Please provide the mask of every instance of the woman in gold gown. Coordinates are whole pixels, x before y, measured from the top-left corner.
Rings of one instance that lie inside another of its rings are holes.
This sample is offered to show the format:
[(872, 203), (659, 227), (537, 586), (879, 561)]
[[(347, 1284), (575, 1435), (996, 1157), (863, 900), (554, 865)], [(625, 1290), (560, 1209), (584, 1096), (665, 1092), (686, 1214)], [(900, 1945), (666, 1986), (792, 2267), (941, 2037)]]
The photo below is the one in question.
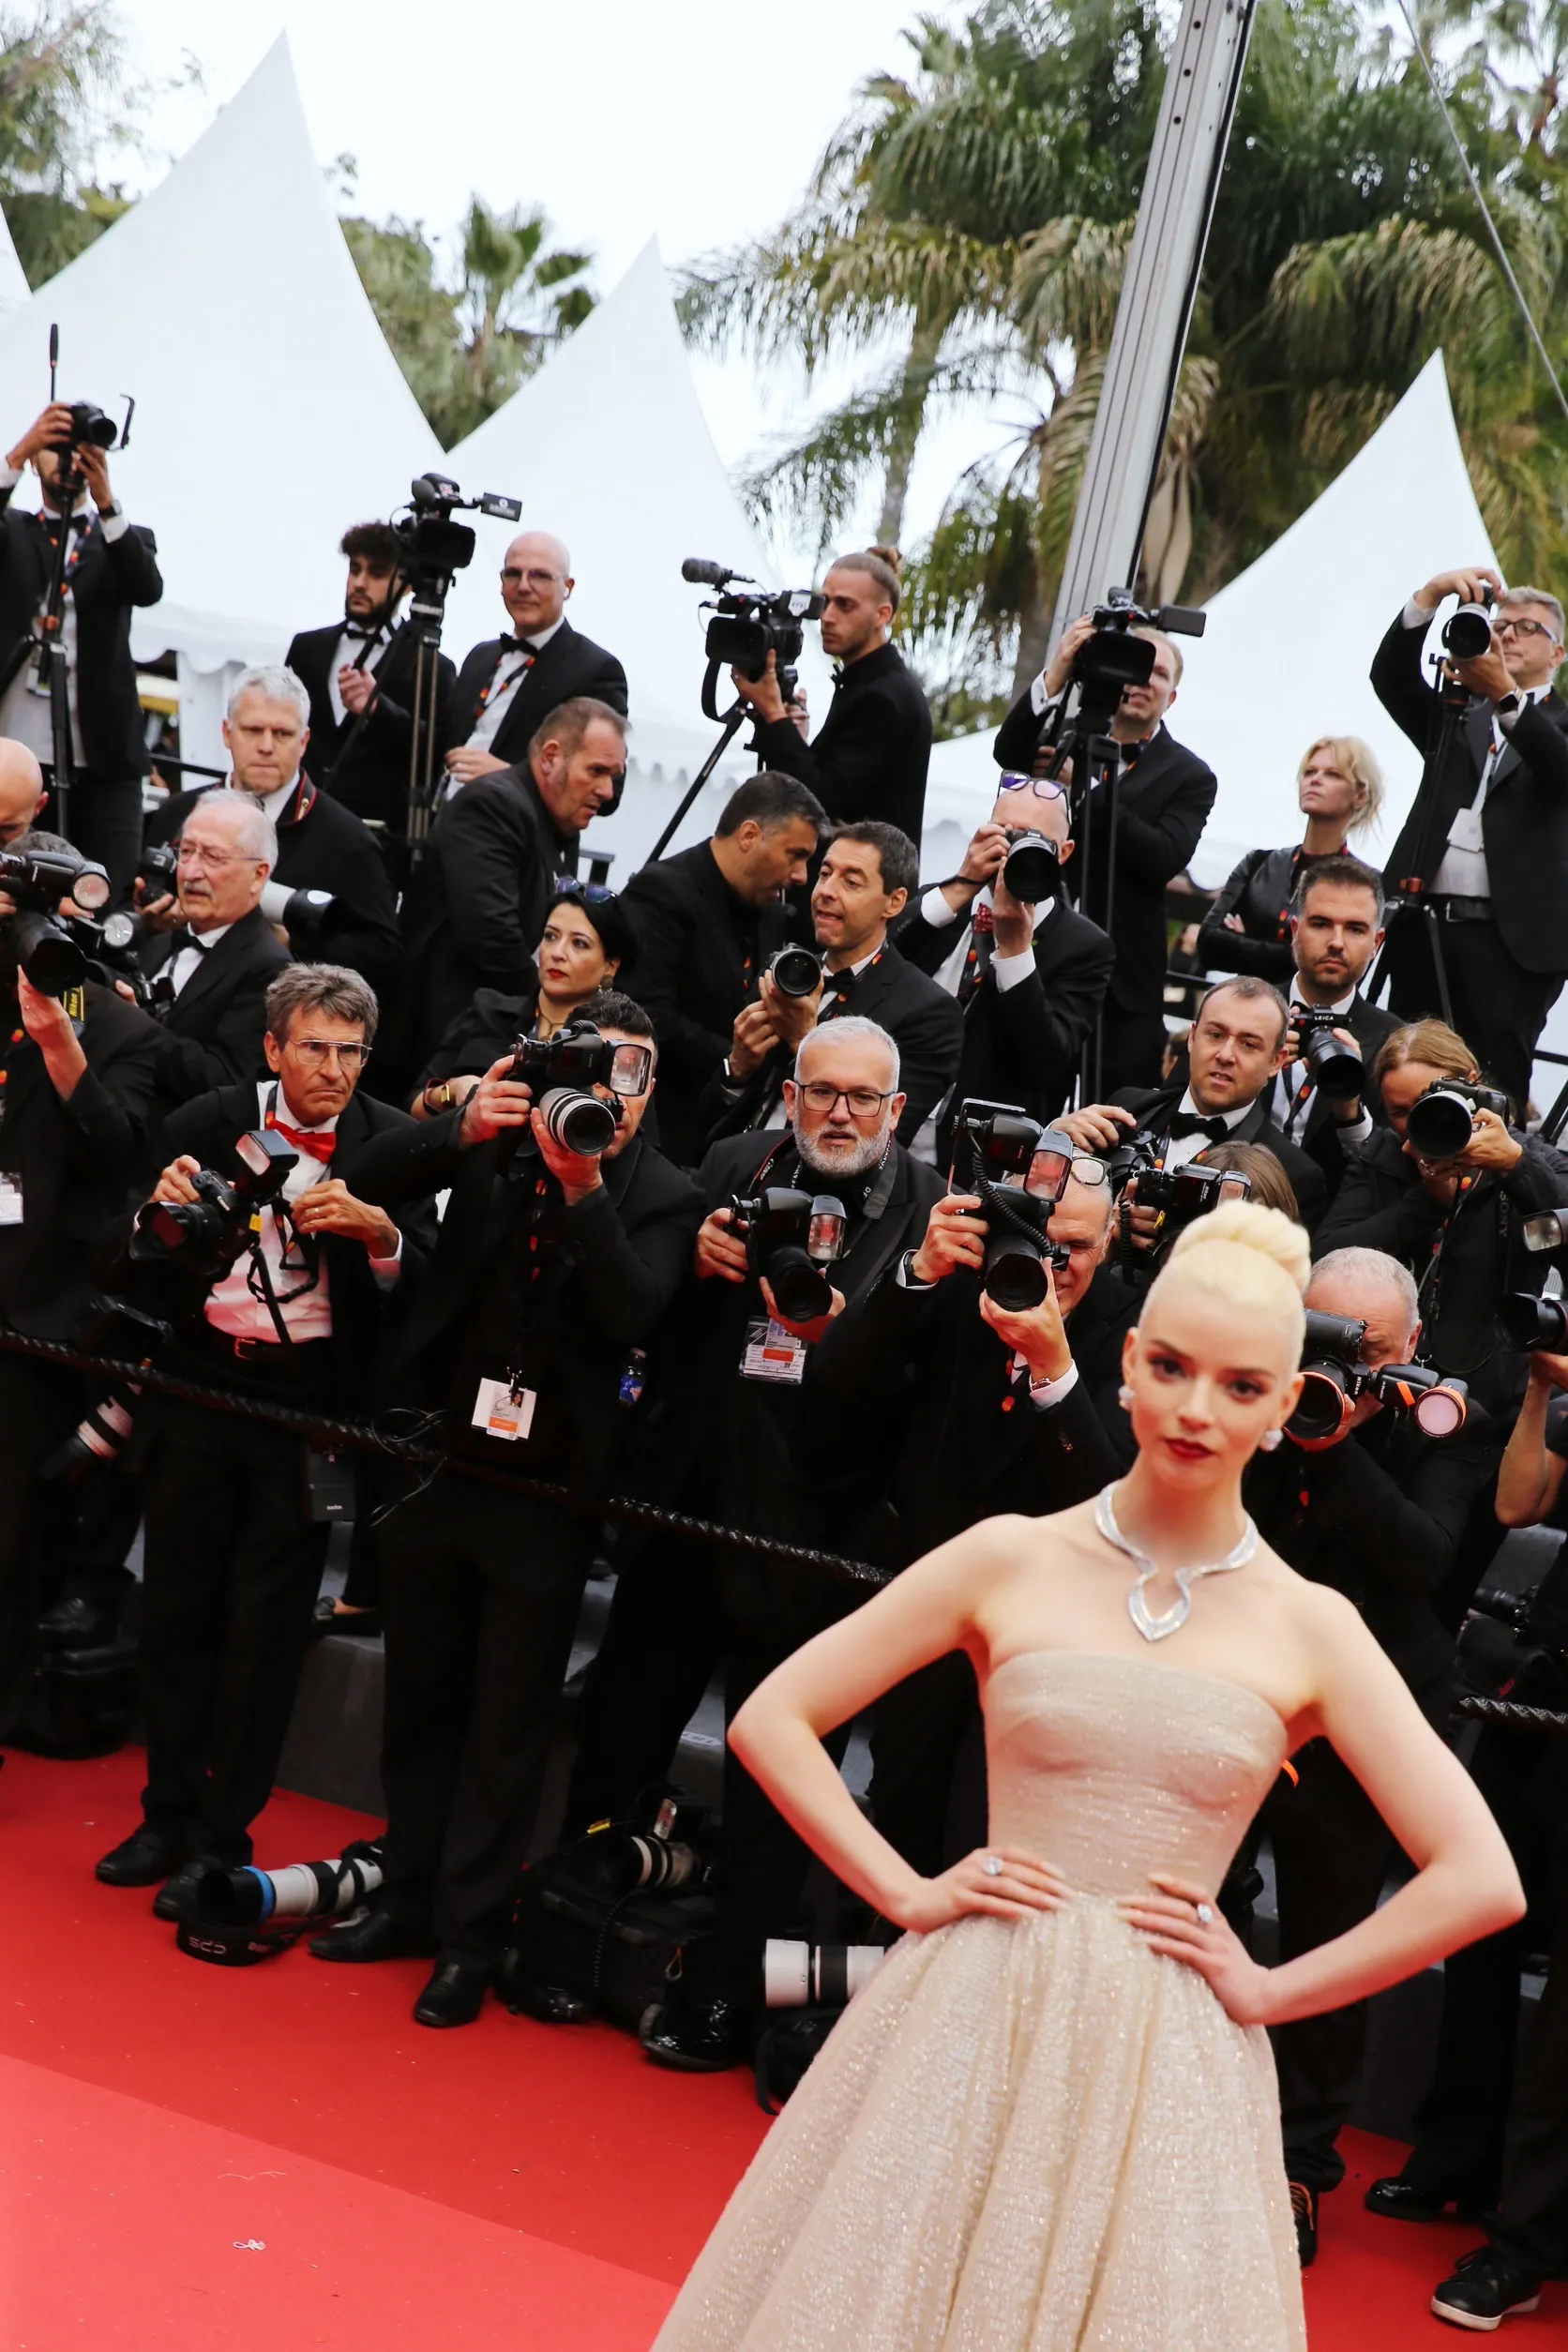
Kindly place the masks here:
[[(1095, 1502), (1044, 1520), (993, 1519), (931, 1554), (779, 1668), (741, 1709), (731, 1736), (746, 1765), (831, 1868), (908, 1934), (849, 2010), (742, 2181), (661, 2329), (656, 2352), (1301, 2352), (1306, 2341), (1267, 2027), (1366, 1997), (1520, 1915), (1519, 1882), (1490, 1815), (1348, 1602), (1294, 1576), (1257, 1537), (1239, 1500), (1245, 1462), (1285, 1423), (1298, 1394), (1305, 1239), (1278, 1213), (1239, 1203), (1184, 1232), (1126, 1345), (1126, 1401), (1140, 1450), (1132, 1472)], [(1335, 1940), (1274, 1970), (1255, 1965), (1214, 1907), (1226, 1866), (1289, 1750), (1320, 1734), (1334, 1741), (1416, 1864), (1416, 1876), (1371, 1918)], [(937, 1879), (921, 1879), (861, 1816), (821, 1742), (897, 1681), (960, 1646), (972, 1657), (984, 1696), (990, 1776), (990, 1843)]]

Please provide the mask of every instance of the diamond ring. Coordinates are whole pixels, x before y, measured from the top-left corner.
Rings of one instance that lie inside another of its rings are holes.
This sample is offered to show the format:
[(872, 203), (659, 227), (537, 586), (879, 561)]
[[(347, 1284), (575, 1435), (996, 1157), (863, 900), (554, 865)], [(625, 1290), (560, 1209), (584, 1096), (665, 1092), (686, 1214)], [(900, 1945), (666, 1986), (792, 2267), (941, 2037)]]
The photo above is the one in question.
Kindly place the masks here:
[(1196, 1907), (1196, 1916), (1200, 1924), (1206, 1927), (1212, 1923), (1214, 1916), (1212, 1907), (1206, 1902), (1199, 1902)]
[(998, 1877), (1003, 1875), (1004, 1865), (1001, 1857), (993, 1854), (986, 1856), (981, 1866), (984, 1874), (992, 1878)]

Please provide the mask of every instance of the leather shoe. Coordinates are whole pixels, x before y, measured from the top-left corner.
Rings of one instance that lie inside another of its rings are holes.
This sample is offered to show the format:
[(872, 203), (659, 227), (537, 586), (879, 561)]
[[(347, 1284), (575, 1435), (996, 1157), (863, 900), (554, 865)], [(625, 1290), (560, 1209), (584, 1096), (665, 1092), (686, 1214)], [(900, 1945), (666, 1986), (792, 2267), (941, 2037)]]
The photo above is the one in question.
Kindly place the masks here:
[(1485, 2209), (1485, 2200), (1440, 2187), (1427, 2189), (1400, 2176), (1382, 2177), (1372, 2183), (1363, 2198), (1365, 2209), (1380, 2216), (1410, 2223), (1428, 2224), (1445, 2219), (1449, 2206), (1455, 2207), (1459, 2221), (1479, 2223)]
[(310, 1938), (308, 1947), (312, 1956), (328, 1961), (372, 1962), (406, 1957), (427, 1957), (433, 1950), (433, 1940), (428, 1930), (384, 1907), (373, 1907), (361, 1918), (348, 1920)]
[(194, 1921), (198, 1916), (198, 1895), (201, 1882), (209, 1872), (231, 1870), (244, 1865), (229, 1862), (210, 1853), (202, 1853), (169, 1877), (154, 1899), (152, 1907), (155, 1917), (171, 1922)]
[(1494, 2332), (1505, 2318), (1536, 2311), (1539, 2300), (1539, 2281), (1522, 2272), (1488, 2243), (1460, 2257), (1451, 2277), (1439, 2285), (1429, 2308), (1440, 2318), (1473, 2331)]
[(134, 1832), (98, 1861), (95, 1875), (99, 1881), (114, 1886), (139, 1888), (153, 1885), (168, 1877), (185, 1862), (190, 1851), (188, 1837), (181, 1829), (144, 1821)]
[(1319, 2193), (1305, 2184), (1292, 2180), (1288, 2183), (1296, 2234), (1300, 2267), (1304, 2270), (1315, 2263), (1318, 2249)]
[(414, 2021), (434, 2028), (468, 2025), (477, 2019), (494, 1973), (487, 1964), (456, 1958), (440, 1961), (414, 2008)]
[(666, 2002), (642, 2038), (643, 2049), (656, 2063), (671, 2070), (697, 2073), (720, 2072), (751, 2061), (753, 2039), (748, 2010), (721, 1994)]
[(113, 1643), (118, 1628), (118, 1611), (78, 1596), (62, 1601), (43, 1614), (38, 1621), (38, 1636), (45, 1649), (72, 1651), (107, 1647)]

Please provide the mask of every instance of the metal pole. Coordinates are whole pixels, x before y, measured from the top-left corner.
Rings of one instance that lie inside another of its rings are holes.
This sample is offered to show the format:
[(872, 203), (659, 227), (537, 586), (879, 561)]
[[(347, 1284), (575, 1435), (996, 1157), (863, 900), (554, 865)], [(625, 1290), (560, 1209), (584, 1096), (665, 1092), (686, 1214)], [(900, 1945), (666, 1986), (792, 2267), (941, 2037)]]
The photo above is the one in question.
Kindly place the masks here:
[(1051, 630), (1052, 645), (1069, 622), (1117, 585), (1133, 586), (1258, 0), (1184, 0), (1168, 73)]

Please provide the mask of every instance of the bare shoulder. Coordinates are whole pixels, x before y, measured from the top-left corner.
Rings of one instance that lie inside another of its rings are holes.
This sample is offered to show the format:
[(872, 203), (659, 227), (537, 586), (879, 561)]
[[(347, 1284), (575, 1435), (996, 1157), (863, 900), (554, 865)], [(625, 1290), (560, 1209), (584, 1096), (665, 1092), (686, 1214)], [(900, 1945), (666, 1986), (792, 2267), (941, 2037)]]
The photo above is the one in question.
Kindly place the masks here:
[(1368, 1671), (1380, 1680), (1383, 1668), (1393, 1673), (1385, 1653), (1352, 1602), (1333, 1588), (1305, 1579), (1270, 1550), (1271, 1582), (1293, 1640), (1319, 1695), (1333, 1684)]

